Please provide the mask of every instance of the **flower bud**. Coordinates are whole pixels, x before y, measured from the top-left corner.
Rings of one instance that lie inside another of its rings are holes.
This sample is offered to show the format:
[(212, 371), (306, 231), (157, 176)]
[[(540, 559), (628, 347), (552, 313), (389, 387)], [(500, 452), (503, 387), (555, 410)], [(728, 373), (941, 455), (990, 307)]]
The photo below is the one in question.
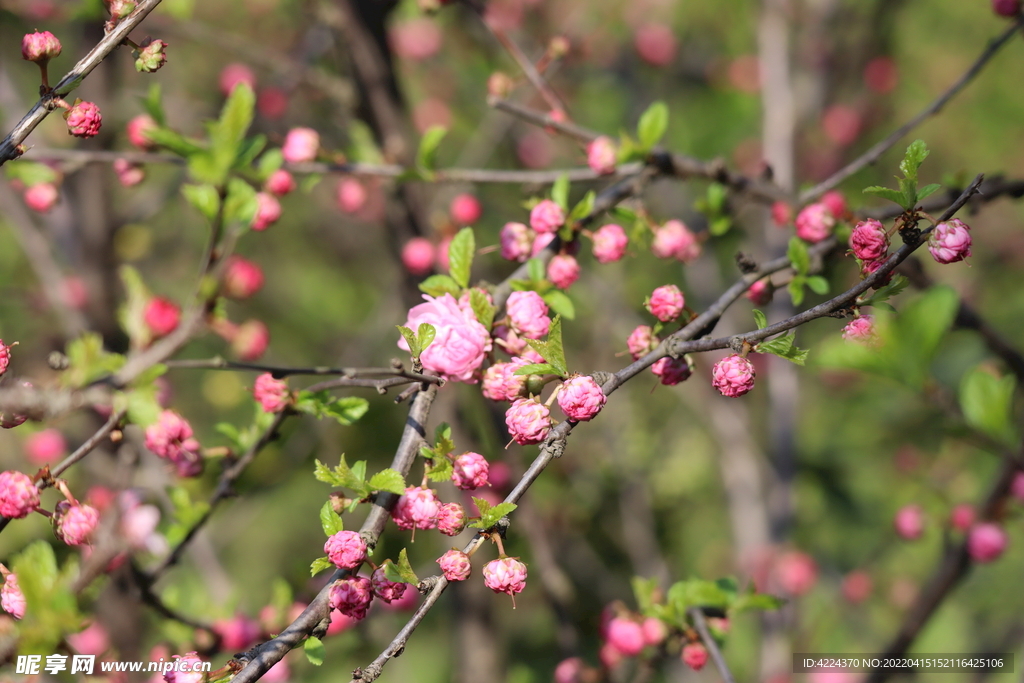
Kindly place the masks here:
[(166, 54), (167, 42), (158, 39), (150, 42), (135, 53), (136, 58), (135, 67), (138, 72), (152, 73), (160, 69), (166, 62), (167, 58)]
[(51, 59), (60, 55), (62, 48), (60, 41), (51, 33), (47, 31), (26, 34), (22, 39), (22, 53), (23, 59), (44, 65)]
[(82, 101), (77, 103), (68, 110), (64, 115), (68, 129), (70, 134), (76, 137), (86, 138), (95, 136), (100, 130), (102, 118), (99, 108), (94, 103)]

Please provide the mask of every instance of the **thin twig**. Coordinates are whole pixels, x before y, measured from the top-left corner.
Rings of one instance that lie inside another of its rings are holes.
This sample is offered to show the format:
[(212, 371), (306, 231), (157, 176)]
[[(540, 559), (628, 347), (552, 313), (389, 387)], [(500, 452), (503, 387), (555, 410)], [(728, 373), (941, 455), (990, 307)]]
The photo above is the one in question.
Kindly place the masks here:
[(693, 606), (687, 611), (718, 670), (726, 683), (736, 683), (735, 678), (725, 661), (722, 653), (716, 642), (710, 633), (702, 610)]
[(133, 11), (125, 17), (84, 57), (58, 82), (53, 91), (40, 99), (0, 144), (0, 166), (20, 155), (18, 148), (28, 136), (51, 112), (51, 101), (54, 96), (64, 97), (80, 85), (83, 80), (114, 50), (121, 45), (135, 27), (159, 4), (162, 0), (141, 0)]
[(863, 168), (874, 163), (889, 149), (908, 133), (931, 116), (937, 113), (975, 77), (987, 63), (1013, 36), (1024, 24), (1024, 14), (1021, 14), (1001, 35), (991, 42), (966, 72), (942, 94), (917, 115), (856, 159), (825, 180), (800, 195), (800, 203), (804, 204), (820, 196)]
[(336, 368), (325, 366), (303, 367), (285, 367), (233, 361), (217, 357), (208, 359), (169, 360), (165, 364), (170, 369), (202, 369), (250, 371), (270, 373), (277, 379), (298, 375), (339, 375), (345, 378), (391, 377), (438, 384), (444, 384), (443, 380), (436, 376), (417, 373), (402, 369), (380, 367), (356, 368), (358, 367)]
[(81, 460), (92, 451), (110, 435), (117, 427), (126, 414), (127, 410), (121, 410), (113, 413), (104, 425), (61, 462), (50, 470), (54, 478), (59, 476), (73, 465)]

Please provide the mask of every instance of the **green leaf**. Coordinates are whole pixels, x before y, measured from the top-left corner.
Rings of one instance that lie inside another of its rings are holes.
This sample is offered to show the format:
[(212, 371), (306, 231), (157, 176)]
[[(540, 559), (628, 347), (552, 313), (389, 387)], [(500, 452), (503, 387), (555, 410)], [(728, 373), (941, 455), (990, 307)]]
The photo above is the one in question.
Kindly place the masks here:
[(327, 569), (335, 567), (328, 557), (324, 556), (325, 557), (320, 557), (313, 561), (310, 568), (311, 576), (313, 576)]
[(118, 270), (126, 295), (124, 303), (120, 306), (117, 312), (117, 319), (122, 328), (128, 336), (133, 348), (143, 348), (149, 345), (152, 339), (152, 333), (144, 318), (146, 309), (152, 297), (152, 293), (146, 285), (138, 271), (131, 266), (123, 265)]
[(554, 183), (551, 190), (551, 199), (564, 210), (568, 212), (568, 197), (570, 186), (570, 182), (567, 174), (561, 174)]
[(448, 132), (444, 126), (439, 126), (435, 125), (427, 129), (422, 137), (416, 158), (416, 164), (418, 168), (425, 172), (432, 173), (436, 167), (436, 159), (438, 146)]
[(74, 388), (79, 388), (119, 370), (125, 362), (124, 356), (108, 352), (104, 349), (101, 334), (94, 332), (86, 332), (79, 338), (69, 341), (65, 351), (69, 364), (62, 377), (63, 385)]
[(19, 181), (27, 187), (45, 183), (57, 183), (58, 175), (55, 169), (45, 164), (23, 160), (17, 160), (6, 165), (6, 176), (13, 181)]
[(315, 468), (314, 475), (317, 480), (331, 485), (337, 487), (341, 487), (346, 485), (343, 477), (333, 470), (317, 459), (315, 462)]
[(184, 184), (180, 190), (188, 203), (198, 210), (206, 219), (212, 222), (217, 215), (220, 205), (220, 199), (216, 189), (211, 184)]
[(1016, 382), (1012, 374), (999, 379), (979, 367), (965, 375), (961, 383), (959, 395), (960, 405), (969, 426), (1013, 448), (1018, 443), (1019, 437), (1013, 421), (1013, 396)]
[(549, 364), (546, 363), (542, 364), (531, 364), (517, 368), (513, 375), (518, 376), (536, 374), (534, 375), (553, 374), (557, 375), (560, 374), (556, 368)]
[(373, 132), (369, 125), (358, 119), (352, 119), (348, 123), (346, 132), (351, 142), (348, 156), (354, 161), (372, 164), (381, 164), (385, 163), (384, 157), (376, 143)]
[(590, 190), (584, 196), (573, 208), (568, 217), (566, 224), (583, 219), (590, 215), (593, 211), (596, 199), (596, 195), (594, 191)]
[(276, 171), (282, 167), (283, 163), (283, 154), (280, 148), (272, 148), (262, 155), (258, 163), (258, 169), (261, 179), (265, 181)]
[(419, 289), (426, 294), (437, 297), (443, 296), (445, 294), (451, 294), (458, 299), (462, 288), (451, 276), (436, 274), (429, 277), (419, 284)]
[(452, 431), (449, 423), (441, 423), (435, 430), (435, 443), (434, 450), (440, 456), (447, 456), (454, 450), (455, 445), (452, 439)]
[(497, 309), (489, 300), (485, 291), (479, 288), (474, 288), (470, 290), (470, 303), (475, 316), (480, 323), (490, 332)]
[(145, 110), (154, 120), (159, 126), (164, 127), (166, 124), (165, 113), (162, 105), (161, 88), (160, 83), (151, 83), (147, 94), (144, 98), (140, 98), (140, 102)]
[(398, 329), (408, 345), (410, 354), (413, 358), (417, 358), (421, 352), (417, 338), (417, 336), (410, 328), (400, 325), (395, 325)]
[(431, 323), (421, 323), (418, 328), (417, 339), (420, 353), (426, 350), (434, 340), (436, 335), (436, 329)]
[(757, 309), (755, 309), (752, 311), (755, 322), (757, 329), (762, 329), (767, 327), (767, 319), (764, 313)]
[(148, 387), (142, 387), (122, 394), (126, 404), (122, 407), (127, 408), (127, 418), (129, 422), (144, 428), (157, 422), (163, 409), (157, 399), (157, 387), (151, 383)]
[(790, 282), (787, 287), (791, 297), (794, 306), (798, 306), (802, 304), (804, 297), (804, 291), (803, 287), (805, 280), (805, 276), (797, 275)]
[(187, 138), (168, 128), (161, 127), (147, 131), (146, 136), (150, 142), (186, 159), (205, 151), (205, 147), (197, 141)]
[(933, 194), (942, 188), (942, 184), (933, 183), (919, 189), (917, 193), (917, 199), (919, 203), (921, 201)]
[(564, 318), (572, 320), (575, 318), (575, 308), (571, 299), (563, 292), (559, 290), (553, 289), (542, 295), (543, 300), (547, 303), (554, 312)]
[(861, 302), (860, 306), (877, 306), (899, 294), (909, 286), (909, 280), (906, 276), (900, 275), (895, 275), (889, 284), (879, 289), (871, 296), (867, 299)]
[(872, 186), (864, 189), (863, 192), (869, 194), (873, 194), (889, 200), (903, 206), (904, 202), (904, 197), (902, 193), (892, 189), (879, 186)]
[(239, 178), (232, 178), (228, 181), (226, 197), (224, 201), (224, 223), (237, 223), (247, 228), (254, 220), (258, 207), (257, 193), (254, 188)]
[(262, 152), (266, 145), (266, 135), (259, 134), (254, 136), (246, 138), (239, 143), (238, 152), (234, 161), (232, 168), (241, 171), (248, 170), (258, 155)]
[(640, 146), (644, 151), (648, 151), (659, 142), (667, 129), (669, 112), (667, 105), (663, 102), (657, 101), (649, 106), (639, 119), (637, 130), (637, 136)]
[(725, 207), (725, 201), (727, 194), (725, 186), (720, 183), (714, 182), (709, 185), (707, 190), (706, 203), (708, 208), (712, 213), (712, 215), (717, 215), (721, 213)]
[(404, 494), (406, 485), (401, 474), (394, 469), (388, 468), (377, 473), (371, 477), (367, 484), (370, 491), (385, 491), (400, 495)]
[(531, 258), (527, 263), (527, 269), (531, 282), (538, 283), (545, 279), (545, 267), (543, 261), (539, 258)]
[[(427, 477), (432, 481), (437, 482), (448, 481), (452, 479), (454, 469), (453, 464), (447, 457), (439, 456), (435, 457), (431, 457), (431, 465), (427, 473)], [(426, 449), (433, 453), (435, 452), (431, 449)]]
[(645, 615), (649, 611), (654, 603), (653, 598), (659, 587), (659, 582), (656, 577), (648, 578), (647, 579), (634, 576), (631, 580), (632, 589), (640, 612)]
[(325, 409), (325, 415), (332, 417), (343, 426), (348, 426), (359, 420), (368, 410), (369, 404), (366, 399), (359, 397), (343, 397), (326, 404)]
[(389, 559), (385, 560), (384, 565), (385, 576), (389, 581), (417, 585), (420, 581), (418, 577), (412, 568), (407, 556), (407, 550), (403, 547), (399, 554), (399, 558), (397, 563), (393, 562)]
[(634, 211), (625, 207), (617, 206), (609, 211), (610, 215), (617, 221), (628, 226), (634, 224), (638, 219), (638, 214)]
[(918, 175), (918, 170), (920, 166), (930, 153), (924, 141), (918, 139), (911, 143), (908, 147), (899, 168), (906, 178), (914, 183), (915, 189)]
[(818, 276), (809, 276), (806, 281), (807, 286), (815, 293), (821, 295), (827, 294), (829, 290), (829, 283), (824, 277)]
[(709, 229), (709, 233), (713, 236), (721, 236), (726, 234), (732, 228), (732, 219), (727, 216), (720, 216), (715, 218), (710, 222)]
[(516, 509), (517, 505), (510, 503), (501, 503), (493, 507), (485, 500), (481, 498), (473, 497), (473, 500), (476, 504), (480, 512), (480, 518), (467, 525), (472, 528), (489, 529), (495, 525), (501, 518), (509, 514)]
[(329, 500), (321, 507), (319, 515), (322, 528), (326, 536), (331, 536), (339, 532), (344, 530), (344, 526), (342, 518), (335, 512)]
[(786, 604), (786, 600), (769, 594), (757, 593), (752, 590), (751, 591), (738, 597), (730, 607), (729, 612), (732, 615), (751, 610), (762, 610), (767, 611), (776, 610)]
[(910, 210), (916, 205), (917, 199), (917, 189), (916, 180), (912, 180), (908, 178), (903, 178), (898, 181), (902, 198), (901, 204), (906, 210)]
[(243, 140), (252, 121), (255, 107), (255, 94), (250, 86), (244, 82), (237, 85), (229, 95), (216, 122), (208, 126), (210, 138), (210, 150), (212, 157), (212, 166), (217, 179), (212, 181), (214, 185), (222, 185), (228, 172), (234, 165), (243, 147)]
[(462, 288), (468, 287), (475, 250), (475, 240), (472, 228), (466, 227), (458, 232), (449, 245), (449, 253), (450, 274), (453, 280)]
[(758, 353), (769, 353), (786, 359), (798, 365), (804, 365), (809, 353), (808, 351), (794, 346), (795, 333), (791, 332), (783, 336), (770, 341), (762, 342), (756, 346), (754, 350)]
[(561, 335), (561, 316), (556, 316), (551, 323), (546, 341), (539, 341), (530, 339), (526, 340), (529, 345), (556, 369), (558, 375), (564, 377), (568, 375)]
[(304, 652), (308, 661), (315, 666), (320, 666), (324, 663), (326, 653), (325, 648), (321, 640), (310, 635), (304, 642), (303, 646)]
[(807, 245), (802, 239), (794, 236), (790, 239), (787, 251), (787, 256), (797, 274), (806, 275), (810, 267), (810, 258)]

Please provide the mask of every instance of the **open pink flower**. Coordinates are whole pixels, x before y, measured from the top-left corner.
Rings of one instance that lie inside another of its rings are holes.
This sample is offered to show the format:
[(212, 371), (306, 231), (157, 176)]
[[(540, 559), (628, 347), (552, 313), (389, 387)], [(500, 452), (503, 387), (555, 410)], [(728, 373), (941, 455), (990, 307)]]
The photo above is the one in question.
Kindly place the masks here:
[[(472, 313), (464, 311), (451, 294), (436, 298), (424, 294), (426, 303), (413, 307), (409, 312), (405, 326), (416, 331), (421, 323), (430, 323), (435, 329), (435, 339), (421, 355), (421, 362), (426, 369), (436, 372), (447, 379), (476, 384), (474, 373), (479, 369), (491, 347), (491, 339), (487, 330)], [(410, 350), (403, 336), (397, 346), (406, 351)]]

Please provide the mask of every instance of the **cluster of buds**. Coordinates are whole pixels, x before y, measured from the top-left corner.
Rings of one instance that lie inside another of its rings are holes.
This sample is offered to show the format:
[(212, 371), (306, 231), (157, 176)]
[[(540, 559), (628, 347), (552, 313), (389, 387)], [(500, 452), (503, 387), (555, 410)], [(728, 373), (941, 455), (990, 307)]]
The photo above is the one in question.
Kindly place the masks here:
[(274, 378), (271, 373), (265, 373), (256, 378), (253, 389), (254, 398), (260, 405), (264, 412), (271, 413), (277, 413), (284, 410), (292, 403), (292, 396), (286, 381)]
[(179, 476), (186, 477), (198, 476), (203, 470), (203, 461), (198, 440), (194, 438), (191, 425), (179, 414), (170, 410), (163, 410), (156, 422), (145, 429), (145, 446), (159, 457), (170, 462), (174, 465)]
[(656, 257), (664, 259), (674, 258), (683, 263), (689, 263), (697, 259), (701, 253), (701, 244), (696, 235), (680, 220), (672, 219), (667, 221), (659, 228), (655, 229), (651, 247), (652, 252)]
[[(447, 536), (455, 536), (463, 531), (467, 520), (464, 508), (458, 503), (442, 503), (433, 489), (426, 487), (407, 487), (390, 514), (398, 527), (405, 530), (420, 530), (437, 529)], [(485, 461), (480, 465), (478, 458), (482, 460), (482, 456), (474, 453), (468, 453), (458, 459), (459, 481), (463, 487), (473, 486), (482, 480), (486, 482), (487, 470)]]

